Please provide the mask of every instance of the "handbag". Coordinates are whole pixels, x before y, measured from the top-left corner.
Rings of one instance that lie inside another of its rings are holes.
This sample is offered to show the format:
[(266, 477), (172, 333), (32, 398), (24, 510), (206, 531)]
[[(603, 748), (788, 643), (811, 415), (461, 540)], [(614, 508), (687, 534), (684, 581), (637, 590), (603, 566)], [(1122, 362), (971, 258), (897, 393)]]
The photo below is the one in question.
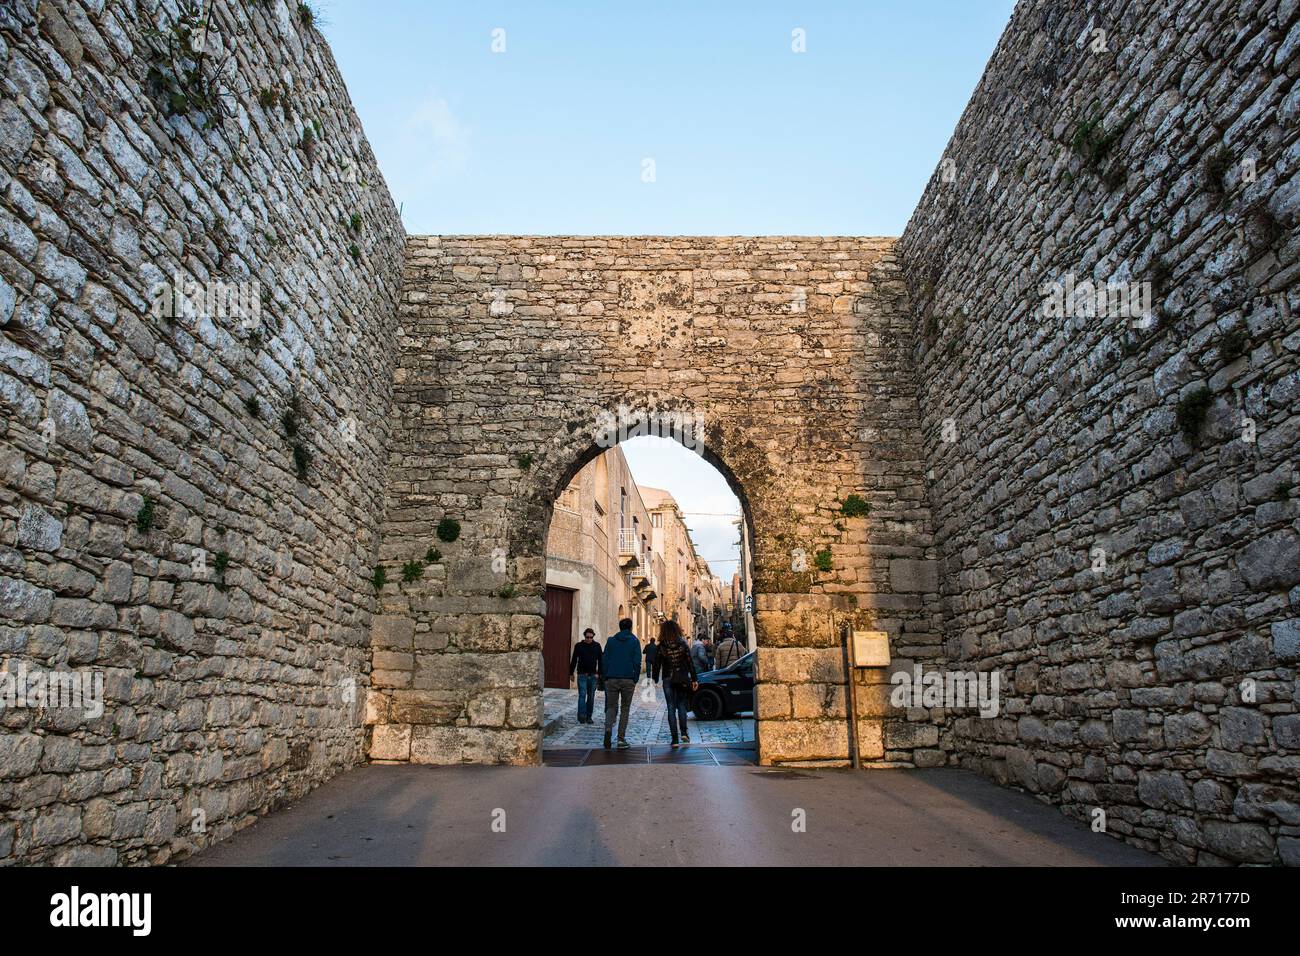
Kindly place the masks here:
[(675, 688), (688, 688), (690, 684), (689, 652), (683, 648), (682, 653), (674, 656), (674, 666), (668, 682)]

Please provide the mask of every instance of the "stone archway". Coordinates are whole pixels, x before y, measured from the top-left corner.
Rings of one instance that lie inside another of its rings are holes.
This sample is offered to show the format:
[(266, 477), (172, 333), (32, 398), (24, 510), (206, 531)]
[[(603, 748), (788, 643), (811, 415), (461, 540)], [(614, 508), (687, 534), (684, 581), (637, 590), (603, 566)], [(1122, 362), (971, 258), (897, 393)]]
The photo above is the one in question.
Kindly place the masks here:
[[(599, 431), (619, 411), (699, 416), (706, 456), (739, 492), (753, 535), (759, 680), (760, 761), (767, 763), (843, 762), (850, 752), (839, 630), (850, 624), (889, 631), (895, 655), (938, 662), (943, 652), (915, 403), (906, 302), (889, 240), (805, 238), (423, 238), (409, 239), (397, 344), (392, 449), (380, 559), (390, 572), (372, 632), (372, 671), (367, 710), (373, 760), (530, 763), (540, 760), (543, 552), (550, 507), (560, 489), (601, 447)], [(865, 760), (912, 764), (919, 749), (932, 764), (941, 747), (940, 727), (925, 721), (886, 720), (884, 669), (857, 674), (858, 749)], [(851, 494), (871, 506), (866, 517), (843, 513)], [(404, 581), (398, 567), (428, 561)]]

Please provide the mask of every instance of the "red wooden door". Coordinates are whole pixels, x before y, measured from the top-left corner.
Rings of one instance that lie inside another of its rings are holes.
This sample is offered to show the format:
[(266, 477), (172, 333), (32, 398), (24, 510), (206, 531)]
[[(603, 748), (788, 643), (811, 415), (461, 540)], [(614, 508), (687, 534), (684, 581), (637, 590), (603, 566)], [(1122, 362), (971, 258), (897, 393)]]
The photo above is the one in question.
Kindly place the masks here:
[(572, 640), (573, 591), (548, 586), (545, 593), (546, 605), (543, 646), (544, 666), (544, 681), (546, 687), (569, 688), (569, 664), (571, 656)]

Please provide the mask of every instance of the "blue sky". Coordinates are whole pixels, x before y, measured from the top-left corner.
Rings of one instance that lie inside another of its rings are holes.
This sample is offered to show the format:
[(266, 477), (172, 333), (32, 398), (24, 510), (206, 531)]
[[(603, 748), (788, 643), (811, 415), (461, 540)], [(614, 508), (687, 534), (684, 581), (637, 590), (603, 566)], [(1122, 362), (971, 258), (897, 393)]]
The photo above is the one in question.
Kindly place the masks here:
[[(657, 2), (503, 2), (406, 0), (319, 0), (321, 22), (409, 234), (900, 235), (1014, 7), (1012, 0)], [(740, 508), (725, 481), (705, 460), (670, 441), (646, 438), (622, 445), (638, 483), (670, 490), (685, 510), (698, 549), (725, 581), (736, 569), (732, 515)], [(795, 29), (804, 31), (806, 53), (792, 51)], [(504, 30), (504, 53), (491, 51), (497, 29)], [(645, 160), (654, 161), (654, 182), (643, 181)]]
[[(614, 2), (418, 2), (414, 0), (320, 0), (324, 29), (409, 233), (898, 235), (907, 221), (1011, 13), (1012, 0), (947, 0), (827, 2)], [(805, 30), (806, 53), (792, 52), (792, 30)], [(505, 53), (492, 53), (493, 30), (504, 29)], [(653, 159), (655, 182), (643, 182), (643, 162)]]
[(638, 485), (664, 489), (671, 493), (685, 512), (684, 518), (699, 555), (709, 561), (711, 569), (727, 585), (739, 566), (738, 531), (733, 523), (741, 512), (740, 505), (723, 476), (699, 455), (671, 439), (655, 437), (636, 437), (619, 444)]

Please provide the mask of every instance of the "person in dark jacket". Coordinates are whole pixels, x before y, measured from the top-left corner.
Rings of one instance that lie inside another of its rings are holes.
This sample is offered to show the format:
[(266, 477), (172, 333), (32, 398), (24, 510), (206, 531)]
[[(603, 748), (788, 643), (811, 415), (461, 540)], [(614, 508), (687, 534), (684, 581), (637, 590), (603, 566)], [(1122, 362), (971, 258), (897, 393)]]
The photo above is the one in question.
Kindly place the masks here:
[(607, 640), (599, 665), (599, 674), (604, 685), (605, 705), (604, 748), (610, 749), (615, 715), (619, 716), (618, 731), (618, 749), (626, 749), (630, 747), (625, 738), (634, 690), (641, 673), (642, 653), (639, 640), (631, 630), (633, 622), (629, 617), (619, 620), (620, 631)]
[(653, 673), (655, 661), (658, 651), (658, 646), (656, 642), (656, 638), (652, 636), (644, 650), (645, 669), (647, 677), (651, 677)]
[(595, 632), (591, 627), (584, 630), (584, 640), (574, 646), (570, 666), (570, 678), (573, 679), (576, 671), (577, 677), (578, 701), (577, 707), (579, 723), (592, 723), (592, 716), (602, 650), (601, 646), (595, 640)]
[(675, 621), (666, 620), (661, 627), (659, 648), (652, 677), (657, 681), (662, 677), (667, 707), (667, 715), (672, 747), (678, 747), (680, 742), (691, 742), (687, 731), (687, 714), (694, 691), (698, 688), (696, 668), (691, 650), (682, 636), (681, 629)]
[(723, 637), (717, 648), (715, 660), (715, 668), (721, 669), (729, 666), (741, 658), (746, 652), (745, 648), (736, 637), (731, 623), (727, 622), (722, 625)]
[(699, 672), (707, 671), (711, 669), (708, 653), (705, 643), (702, 637), (697, 637), (694, 643), (689, 645), (695, 668)]

